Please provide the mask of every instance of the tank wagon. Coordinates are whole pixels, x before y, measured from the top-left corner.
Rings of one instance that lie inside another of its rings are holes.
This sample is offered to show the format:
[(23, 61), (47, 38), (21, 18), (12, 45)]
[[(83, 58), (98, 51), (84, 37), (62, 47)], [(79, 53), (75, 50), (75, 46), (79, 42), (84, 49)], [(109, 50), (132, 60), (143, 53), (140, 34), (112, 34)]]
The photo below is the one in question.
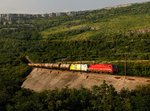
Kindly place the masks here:
[(111, 64), (71, 64), (55, 63), (29, 63), (28, 65), (31, 67), (38, 67), (42, 68), (57, 69), (63, 70), (78, 71), (90, 72), (103, 73), (108, 73), (113, 74), (119, 71), (118, 70), (118, 69), (115, 65)]
[(71, 69), (70, 68), (70, 65), (72, 64), (60, 64), (60, 69), (67, 70)]
[(88, 69), (88, 65), (86, 64), (71, 64), (70, 66), (70, 70), (75, 71), (87, 71)]

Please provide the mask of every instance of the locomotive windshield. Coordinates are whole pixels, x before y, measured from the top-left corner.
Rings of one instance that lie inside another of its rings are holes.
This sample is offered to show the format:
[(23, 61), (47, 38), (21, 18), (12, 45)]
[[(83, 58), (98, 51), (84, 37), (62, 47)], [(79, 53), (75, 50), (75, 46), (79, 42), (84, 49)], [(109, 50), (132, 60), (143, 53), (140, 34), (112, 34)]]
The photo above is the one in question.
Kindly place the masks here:
[(115, 72), (118, 72), (118, 68), (117, 65), (113, 65), (113, 70), (114, 68)]

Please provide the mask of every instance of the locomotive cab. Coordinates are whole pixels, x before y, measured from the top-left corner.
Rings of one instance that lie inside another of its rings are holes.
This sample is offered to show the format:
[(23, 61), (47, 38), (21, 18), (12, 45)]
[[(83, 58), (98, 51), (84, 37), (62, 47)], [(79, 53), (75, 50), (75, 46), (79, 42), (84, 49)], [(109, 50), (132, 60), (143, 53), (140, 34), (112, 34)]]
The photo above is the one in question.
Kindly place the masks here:
[(118, 68), (117, 65), (113, 65), (113, 72), (116, 73), (118, 72)]

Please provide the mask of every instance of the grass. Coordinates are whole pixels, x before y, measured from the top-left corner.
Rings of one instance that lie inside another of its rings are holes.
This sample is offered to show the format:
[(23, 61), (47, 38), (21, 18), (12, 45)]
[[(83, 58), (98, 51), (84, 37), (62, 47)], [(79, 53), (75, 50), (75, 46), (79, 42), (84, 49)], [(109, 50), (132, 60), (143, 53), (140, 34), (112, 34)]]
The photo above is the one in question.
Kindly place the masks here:
[(69, 27), (63, 26), (65, 25), (61, 25), (59, 26), (47, 29), (41, 32), (41, 33), (43, 37), (43, 38), (47, 38), (50, 34), (62, 33), (66, 31), (77, 29), (84, 27), (86, 25), (81, 25)]
[[(97, 33), (100, 34), (108, 36), (111, 35), (116, 35), (116, 34), (121, 32), (122, 33), (127, 33), (129, 31), (133, 30), (135, 31), (141, 29), (146, 29), (150, 27), (150, 15), (148, 14), (143, 14), (139, 15), (126, 15), (116, 16), (112, 17), (106, 21), (103, 22), (99, 21), (95, 23), (89, 23), (91, 22), (83, 23), (79, 20), (69, 21), (62, 23), (61, 25), (50, 28), (47, 29), (41, 32), (43, 38), (47, 39), (49, 35), (53, 34), (62, 33), (66, 31), (69, 31), (77, 29), (84, 27), (91, 27), (91, 30), (85, 32), (80, 34), (72, 35), (74, 36), (69, 36), (61, 37), (61, 40), (86, 40), (91, 39), (91, 36), (97, 34)], [(74, 25), (69, 25), (72, 24)]]
[(128, 15), (124, 16), (120, 16), (109, 19), (107, 22), (100, 22), (92, 24), (91, 25), (92, 27), (96, 27), (99, 31), (104, 32), (106, 32), (112, 34), (115, 32), (122, 31), (135, 30), (139, 29), (146, 28), (150, 27), (150, 15)]

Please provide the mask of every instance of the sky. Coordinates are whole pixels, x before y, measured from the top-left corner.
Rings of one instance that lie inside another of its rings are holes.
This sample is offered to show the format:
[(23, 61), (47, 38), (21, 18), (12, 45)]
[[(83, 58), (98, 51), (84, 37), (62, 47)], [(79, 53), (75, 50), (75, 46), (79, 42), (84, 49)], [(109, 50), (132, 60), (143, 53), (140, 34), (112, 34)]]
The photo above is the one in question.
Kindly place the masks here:
[(56, 12), (61, 12), (74, 11), (91, 10), (96, 9), (100, 9), (106, 7), (116, 6), (116, 5), (132, 3), (141, 2), (145, 2), (150, 1), (150, 0), (0, 0), (0, 13), (20, 13), (37, 14), (47, 13)]

